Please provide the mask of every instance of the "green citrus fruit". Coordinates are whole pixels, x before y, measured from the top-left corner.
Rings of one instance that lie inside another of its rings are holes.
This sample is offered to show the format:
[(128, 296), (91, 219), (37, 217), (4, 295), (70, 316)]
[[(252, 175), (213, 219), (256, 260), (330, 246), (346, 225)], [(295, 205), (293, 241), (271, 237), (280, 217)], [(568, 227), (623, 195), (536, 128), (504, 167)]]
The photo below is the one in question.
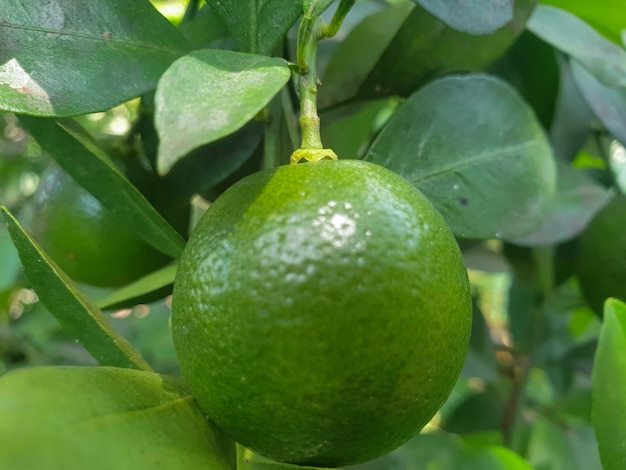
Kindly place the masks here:
[[(44, 173), (35, 196), (35, 217), (32, 229), (32, 235), (59, 266), (73, 279), (96, 286), (121, 286), (167, 264), (172, 259), (153, 248), (120, 223), (114, 214), (102, 206), (98, 200), (74, 181), (69, 175), (56, 165), (52, 165)], [(178, 227), (186, 226), (189, 208), (164, 208), (163, 213), (174, 224)], [(143, 177), (141, 190), (147, 188), (148, 177)]]
[(172, 322), (173, 336), (183, 375), (208, 416), (237, 441), (269, 458), (303, 465), (338, 466), (371, 460), (399, 446), (423, 427), (445, 401), (459, 375), (467, 349), (471, 319), (470, 294), (467, 275), (456, 241), (441, 216), (424, 196), (401, 177), (377, 165), (360, 161), (340, 160), (284, 166), (250, 175), (224, 192), (208, 210), (191, 235), (180, 262), (174, 286)]
[(588, 304), (597, 314), (602, 314), (604, 301), (609, 297), (616, 297), (626, 302), (626, 195), (620, 195), (615, 197), (603, 208), (596, 215), (590, 223), (580, 239), (579, 254), (577, 272), (582, 293)]

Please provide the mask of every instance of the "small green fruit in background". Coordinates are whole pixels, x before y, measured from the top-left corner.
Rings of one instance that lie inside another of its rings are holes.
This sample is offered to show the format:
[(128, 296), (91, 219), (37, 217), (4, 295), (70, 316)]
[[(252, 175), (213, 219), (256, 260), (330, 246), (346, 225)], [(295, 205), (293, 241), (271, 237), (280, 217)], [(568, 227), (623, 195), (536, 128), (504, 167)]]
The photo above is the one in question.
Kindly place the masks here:
[(580, 239), (579, 256), (577, 271), (581, 289), (584, 297), (590, 307), (598, 314), (602, 314), (604, 301), (609, 297), (616, 297), (626, 302), (626, 195), (618, 195), (599, 211), (590, 223)]
[[(35, 196), (34, 215), (32, 234), (46, 252), (70, 277), (77, 281), (97, 286), (112, 287), (124, 285), (171, 262), (171, 258), (152, 247), (119, 222), (115, 215), (107, 209), (93, 196), (76, 182), (56, 164), (52, 164), (44, 173)], [(135, 156), (114, 159), (131, 181), (182, 234), (187, 228), (190, 207), (171, 207), (160, 193), (151, 173), (142, 168)]]

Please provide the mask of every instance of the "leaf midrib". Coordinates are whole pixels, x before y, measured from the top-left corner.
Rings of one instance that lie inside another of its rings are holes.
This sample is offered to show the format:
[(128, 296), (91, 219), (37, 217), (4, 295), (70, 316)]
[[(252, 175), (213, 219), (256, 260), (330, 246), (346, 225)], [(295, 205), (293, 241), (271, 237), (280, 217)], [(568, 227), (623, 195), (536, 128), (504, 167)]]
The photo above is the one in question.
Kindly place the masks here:
[(155, 51), (171, 55), (176, 57), (180, 56), (179, 52), (175, 50), (162, 48), (142, 42), (125, 39), (119, 39), (114, 36), (110, 38), (106, 38), (98, 35), (65, 30), (61, 31), (33, 26), (17, 25), (0, 21), (0, 29), (3, 28), (20, 30), (53, 34), (57, 36), (68, 36), (102, 42), (110, 43), (129, 44), (143, 49)]

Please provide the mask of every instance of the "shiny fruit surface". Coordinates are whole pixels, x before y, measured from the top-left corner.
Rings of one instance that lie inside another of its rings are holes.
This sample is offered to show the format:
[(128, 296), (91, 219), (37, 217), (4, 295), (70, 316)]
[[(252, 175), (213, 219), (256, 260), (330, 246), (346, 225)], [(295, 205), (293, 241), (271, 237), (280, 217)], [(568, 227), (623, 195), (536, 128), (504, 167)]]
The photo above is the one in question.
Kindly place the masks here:
[(403, 178), (377, 165), (354, 160), (339, 160), (285, 166), (252, 174), (225, 191), (208, 210), (193, 232), (181, 258), (174, 287), (172, 323), (174, 341), (183, 374), (200, 405), (214, 422), (240, 443), (272, 459), (304, 465), (339, 466), (370, 460), (396, 448), (420, 430), (444, 403), (458, 377), (465, 358), (471, 326), (471, 301), (467, 274), (457, 243), (444, 221), (428, 200)]

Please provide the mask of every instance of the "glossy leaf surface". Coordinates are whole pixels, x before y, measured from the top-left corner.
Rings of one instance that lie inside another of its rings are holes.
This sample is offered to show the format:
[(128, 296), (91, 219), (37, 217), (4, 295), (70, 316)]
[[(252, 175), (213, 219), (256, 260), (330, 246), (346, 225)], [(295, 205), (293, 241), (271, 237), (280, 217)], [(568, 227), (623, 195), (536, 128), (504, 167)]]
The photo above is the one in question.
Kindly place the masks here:
[(0, 109), (39, 116), (68, 116), (104, 110), (142, 94), (154, 88), (159, 77), (175, 59), (187, 52), (188, 45), (178, 30), (157, 12), (148, 1), (105, 0), (83, 3), (60, 1), (0, 0)]
[(513, 0), (491, 0), (479, 2), (469, 2), (465, 0), (413, 0), (418, 3), (425, 9), (434, 15), (447, 25), (458, 31), (474, 35), (483, 35), (490, 34), (510, 21), (513, 16)]
[(33, 367), (16, 371), (0, 378), (0, 441), (3, 445), (0, 455), (0, 467), (7, 469), (44, 469), (54, 470), (87, 468), (97, 470), (120, 469), (151, 470), (155, 468), (190, 470), (197, 469), (234, 470), (234, 444), (211, 425), (179, 379), (157, 375), (153, 373), (106, 367)]
[(291, 73), (285, 60), (229, 51), (211, 50), (201, 50), (192, 53), (176, 61), (163, 76), (159, 83), (155, 99), (156, 108), (155, 123), (161, 139), (158, 158), (159, 173), (165, 174), (183, 157), (194, 149), (234, 133), (252, 119), (280, 90), (288, 81)]
[(456, 235), (467, 238), (515, 237), (530, 232), (542, 221), (556, 185), (555, 165), (550, 148), (543, 131), (531, 110), (510, 86), (498, 79), (484, 75), (449, 76), (436, 81), (414, 94), (397, 112), (372, 145), (365, 159), (382, 165), (402, 175), (424, 192), (440, 211)]

